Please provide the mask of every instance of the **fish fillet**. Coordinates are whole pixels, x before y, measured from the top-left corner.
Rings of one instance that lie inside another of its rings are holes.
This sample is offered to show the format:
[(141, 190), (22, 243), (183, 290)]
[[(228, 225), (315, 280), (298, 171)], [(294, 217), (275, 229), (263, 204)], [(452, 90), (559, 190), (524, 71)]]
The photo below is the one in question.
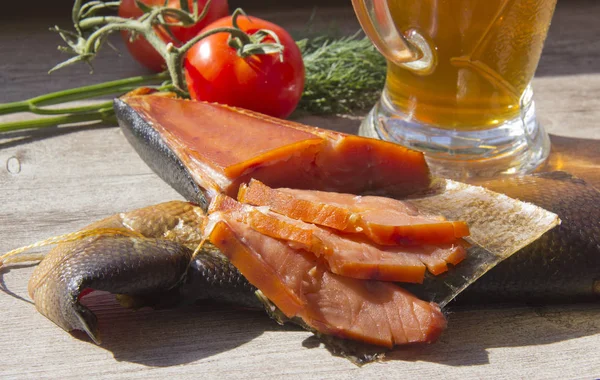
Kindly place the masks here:
[(462, 221), (447, 221), (444, 217), (424, 214), (408, 202), (385, 197), (369, 196), (359, 196), (351, 194), (285, 188), (273, 189), (256, 180), (251, 180), (249, 184), (241, 186), (238, 193), (238, 201), (258, 206), (266, 206), (278, 213), (307, 222), (332, 228), (343, 232), (361, 234), (380, 245), (411, 245), (445, 243), (453, 243), (458, 239), (469, 235), (468, 225)]
[(329, 131), (218, 104), (184, 100), (162, 95), (126, 95), (119, 100), (119, 114), (122, 125), (147, 126), (158, 132), (156, 137), (160, 138), (183, 165), (209, 202), (219, 192), (233, 197), (237, 195), (239, 185), (255, 178), (270, 186), (358, 193), (380, 193), (400, 197), (427, 189), (431, 181), (428, 167), (421, 153), (387, 142)]
[(446, 327), (446, 319), (436, 304), (420, 300), (405, 290), (391, 283), (362, 280), (340, 276), (328, 271), (316, 257), (300, 249), (294, 249), (282, 242), (253, 230), (244, 224), (224, 214), (223, 219), (210, 226), (209, 240), (221, 250), (250, 282), (259, 289), (289, 318), (298, 317), (311, 327), (322, 333), (361, 341), (390, 348), (399, 344), (435, 341)]
[(244, 223), (254, 230), (265, 235), (285, 241), (293, 248), (301, 248), (323, 258), (332, 272), (341, 275), (354, 278), (415, 283), (423, 282), (426, 266), (432, 274), (439, 274), (448, 270), (448, 263), (457, 264), (465, 258), (466, 250), (462, 244), (444, 244), (403, 247), (377, 246), (365, 240), (356, 239), (350, 235), (339, 235), (329, 230), (259, 208), (239, 203), (227, 196), (219, 195), (212, 203), (209, 210), (213, 218), (220, 212), (227, 213), (228, 217)]

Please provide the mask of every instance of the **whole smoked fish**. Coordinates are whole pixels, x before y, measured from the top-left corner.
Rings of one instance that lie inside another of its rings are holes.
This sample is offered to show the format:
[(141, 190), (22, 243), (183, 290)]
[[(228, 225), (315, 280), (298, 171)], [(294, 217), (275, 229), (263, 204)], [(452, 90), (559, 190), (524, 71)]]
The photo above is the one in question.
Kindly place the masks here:
[[(540, 208), (481, 188), (431, 177), (422, 154), (389, 143), (315, 128), (221, 105), (182, 100), (166, 95), (137, 93), (115, 100), (116, 114), (124, 134), (150, 167), (189, 201), (154, 206), (114, 216), (87, 227), (53, 249), (36, 269), (29, 288), (38, 310), (66, 330), (80, 329), (99, 342), (94, 314), (78, 302), (91, 288), (117, 293), (134, 304), (160, 305), (209, 298), (225, 299), (247, 307), (266, 306), (270, 313), (278, 313), (321, 335), (339, 337), (387, 347), (405, 343), (434, 341), (447, 325), (440, 309), (466, 289), (485, 280), (485, 273), (559, 223), (557, 216)], [(370, 269), (352, 264), (353, 271), (342, 270), (366, 251), (412, 257), (421, 274), (411, 278), (390, 278), (375, 270), (382, 257), (372, 260)], [(225, 195), (252, 204), (242, 214), (217, 208), (204, 215), (214, 202)], [(542, 255), (527, 266), (547, 265)], [(414, 282), (413, 287), (401, 286), (388, 280)], [(367, 251), (348, 248), (368, 244)], [(153, 253), (152, 258), (143, 255), (146, 246)], [(146, 274), (166, 270), (155, 277)]]

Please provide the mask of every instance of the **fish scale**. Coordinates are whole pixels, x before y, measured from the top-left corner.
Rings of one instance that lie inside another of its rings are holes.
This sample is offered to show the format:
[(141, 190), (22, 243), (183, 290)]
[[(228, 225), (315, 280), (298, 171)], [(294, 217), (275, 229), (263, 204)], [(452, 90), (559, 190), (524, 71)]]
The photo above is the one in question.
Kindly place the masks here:
[(564, 172), (550, 172), (482, 182), (482, 186), (520, 200), (533, 203), (557, 214), (562, 220), (562, 224), (549, 231), (534, 243), (524, 248), (489, 271), (457, 297), (456, 302), (463, 304), (498, 302), (529, 302), (534, 303), (594, 301), (600, 299), (600, 192), (595, 188), (581, 179)]

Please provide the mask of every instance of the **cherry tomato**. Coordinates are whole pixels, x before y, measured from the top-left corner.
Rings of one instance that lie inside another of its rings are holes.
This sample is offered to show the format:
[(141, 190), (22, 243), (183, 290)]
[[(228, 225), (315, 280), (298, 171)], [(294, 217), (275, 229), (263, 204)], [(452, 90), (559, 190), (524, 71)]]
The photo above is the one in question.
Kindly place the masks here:
[[(248, 34), (252, 34), (261, 29), (271, 30), (277, 35), (284, 48), (282, 61), (277, 53), (252, 55), (244, 58), (240, 57), (235, 49), (228, 45), (229, 33), (218, 33), (202, 39), (189, 50), (184, 60), (184, 69), (188, 90), (193, 99), (215, 102), (244, 108), (276, 117), (285, 118), (291, 114), (299, 102), (304, 86), (304, 66), (301, 53), (293, 38), (282, 28), (270, 22), (254, 17), (239, 16), (237, 25)], [(201, 33), (215, 28), (232, 26), (231, 17), (225, 17), (207, 26)], [(274, 42), (270, 39), (266, 42)]]
[[(126, 31), (122, 31), (121, 34), (128, 50), (135, 60), (152, 71), (159, 72), (165, 70), (165, 63), (162, 57), (143, 37), (139, 37), (130, 42), (130, 34)], [(172, 34), (181, 42), (186, 42), (195, 36), (199, 31), (210, 23), (228, 14), (229, 10), (227, 0), (212, 0), (209, 10), (205, 17), (197, 23), (189, 27), (171, 27)], [(121, 0), (118, 12), (118, 16), (126, 18), (137, 18), (143, 15), (143, 11), (137, 7), (135, 0)], [(177, 45), (180, 44), (174, 40), (164, 31), (157, 28), (157, 33), (164, 42), (172, 42)], [(162, 6), (165, 0), (141, 0), (142, 3), (151, 6)], [(168, 7), (180, 9), (180, 4), (179, 0), (169, 0)], [(200, 13), (208, 0), (198, 0), (198, 7)], [(187, 0), (191, 11), (193, 4), (193, 0)]]

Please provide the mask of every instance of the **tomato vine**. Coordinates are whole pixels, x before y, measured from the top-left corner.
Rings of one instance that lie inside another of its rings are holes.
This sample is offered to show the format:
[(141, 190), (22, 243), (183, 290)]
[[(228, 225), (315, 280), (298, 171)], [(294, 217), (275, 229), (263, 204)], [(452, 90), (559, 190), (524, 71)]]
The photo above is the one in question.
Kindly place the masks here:
[[(242, 10), (235, 11), (227, 27), (200, 34), (193, 40), (179, 46), (175, 46), (156, 35), (157, 25), (162, 35), (175, 27), (185, 28), (190, 25), (196, 25), (205, 16), (211, 1), (206, 1), (204, 9), (199, 9), (197, 0), (164, 0), (160, 5), (143, 7), (142, 1), (156, 4), (158, 0), (133, 0), (141, 7), (142, 15), (137, 19), (115, 16), (115, 12), (122, 3), (118, 1), (87, 1), (77, 0), (74, 5), (72, 15), (74, 30), (69, 31), (54, 27), (66, 43), (61, 50), (71, 53), (72, 57), (54, 67), (51, 71), (79, 62), (91, 63), (102, 46), (110, 43), (107, 38), (111, 32), (127, 31), (139, 36), (145, 36), (170, 62), (169, 70), (159, 74), (129, 78), (51, 93), (25, 100), (0, 105), (0, 116), (17, 112), (27, 112), (43, 116), (39, 118), (14, 122), (0, 122), (0, 133), (22, 129), (33, 129), (80, 122), (97, 121), (114, 123), (114, 114), (109, 100), (81, 106), (66, 103), (78, 100), (90, 99), (100, 96), (118, 96), (141, 86), (152, 86), (161, 90), (175, 91), (184, 96), (188, 96), (181, 62), (195, 42), (209, 36), (223, 36), (222, 32), (227, 33), (227, 45), (235, 48), (240, 57), (248, 54), (269, 55), (268, 61), (275, 62), (273, 58), (283, 56), (285, 51), (278, 34), (263, 25), (264, 30), (244, 32), (237, 21), (243, 14)], [(302, 96), (298, 107), (313, 114), (331, 114), (361, 111), (375, 103), (385, 80), (385, 62), (367, 38), (355, 36), (337, 38), (322, 36), (296, 41), (286, 37), (285, 43), (299, 49), (305, 69), (306, 79), (303, 92), (296, 95)], [(271, 98), (264, 103), (280, 103), (280, 98)], [(180, 1), (179, 7), (175, 10), (171, 3)], [(286, 117), (289, 111), (279, 116)], [(260, 87), (258, 93), (265, 89)]]

